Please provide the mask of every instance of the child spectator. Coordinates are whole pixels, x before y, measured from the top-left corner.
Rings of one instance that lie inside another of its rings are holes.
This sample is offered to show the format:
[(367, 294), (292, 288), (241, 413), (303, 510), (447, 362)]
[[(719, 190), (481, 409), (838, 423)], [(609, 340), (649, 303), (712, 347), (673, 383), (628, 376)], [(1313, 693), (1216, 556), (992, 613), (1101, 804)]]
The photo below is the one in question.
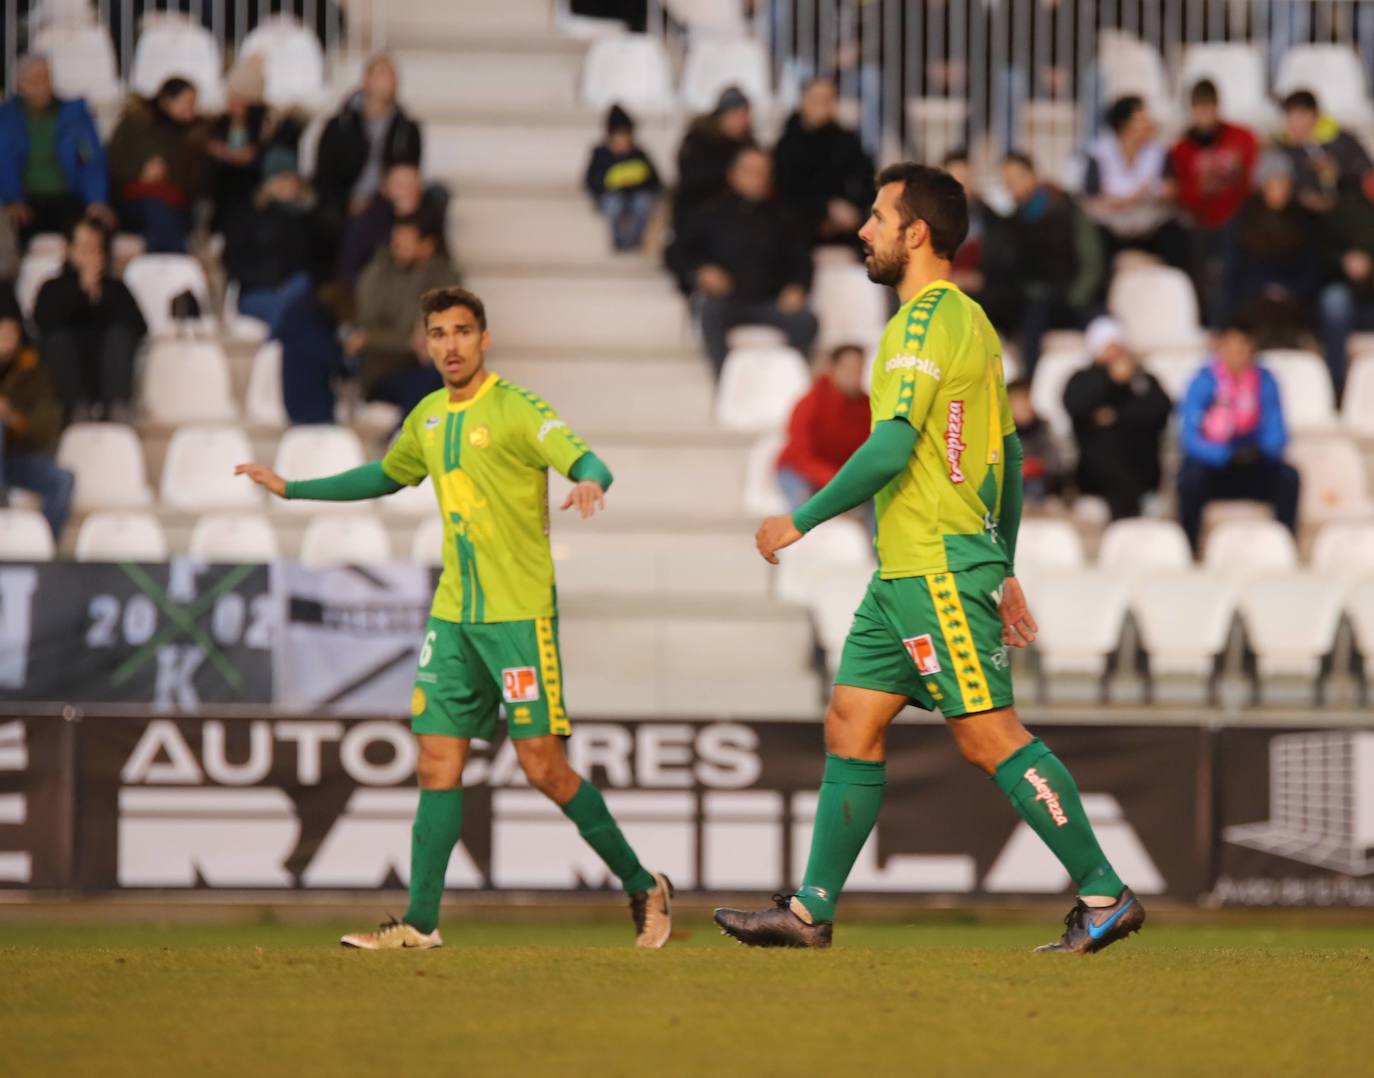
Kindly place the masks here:
[(1357, 182), (1373, 167), (1369, 156), (1354, 135), (1341, 129), (1333, 119), (1321, 115), (1316, 97), (1309, 90), (1296, 90), (1283, 100), (1284, 127), (1277, 140), (1279, 146), (1292, 162), (1296, 199), (1311, 213), (1326, 213), (1334, 208), (1340, 188)]
[(787, 442), (777, 461), (778, 483), (792, 510), (796, 509), (830, 481), (870, 433), (871, 422), (868, 398), (863, 385), (865, 354), (858, 345), (848, 344), (835, 348), (830, 356), (826, 370), (817, 376), (810, 391), (796, 403), (789, 421)]
[(642, 246), (644, 234), (662, 184), (649, 157), (635, 142), (633, 121), (623, 108), (614, 104), (608, 112), (606, 141), (594, 148), (585, 176), (584, 185), (602, 213), (610, 223), (613, 248), (619, 252), (639, 250)]
[(1063, 485), (1064, 471), (1062, 458), (1049, 424), (1037, 414), (1031, 401), (1030, 382), (1018, 379), (1007, 386), (1008, 401), (1024, 455), (1022, 467), (1024, 500), (1027, 505), (1042, 506), (1060, 493)]

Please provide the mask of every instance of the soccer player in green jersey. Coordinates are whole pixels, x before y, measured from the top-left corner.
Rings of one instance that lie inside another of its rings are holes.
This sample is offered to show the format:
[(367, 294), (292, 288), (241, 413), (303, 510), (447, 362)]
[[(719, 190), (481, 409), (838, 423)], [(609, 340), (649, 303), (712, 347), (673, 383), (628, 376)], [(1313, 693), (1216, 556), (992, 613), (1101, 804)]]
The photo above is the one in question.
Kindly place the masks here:
[(769, 563), (818, 524), (876, 497), (878, 570), (857, 612), (842, 654), (826, 722), (826, 760), (807, 868), (800, 891), (776, 898), (775, 908), (754, 914), (720, 908), (715, 918), (726, 933), (752, 946), (828, 947), (837, 900), (850, 870), (876, 822), (885, 780), (884, 743), (887, 727), (907, 704), (941, 711), (962, 755), (991, 778), (1068, 871), (1079, 892), (1062, 939), (1039, 949), (1091, 953), (1140, 928), (1145, 911), (1110, 865), (1095, 836), (1072, 776), (1050, 749), (1026, 730), (1015, 713), (1006, 646), (1026, 647), (1037, 631), (1013, 568), (1022, 497), (1021, 449), (1007, 403), (998, 338), (981, 308), (948, 280), (951, 259), (968, 231), (965, 191), (946, 171), (905, 163), (881, 171), (872, 215), (861, 230), (870, 280), (896, 288), (902, 306), (885, 330), (872, 373), (870, 437), (828, 485), (791, 515), (766, 519), (756, 535), (758, 550)]
[(561, 741), (572, 733), (563, 696), (553, 564), (548, 539), (548, 468), (553, 467), (576, 483), (561, 508), (575, 508), (584, 520), (602, 508), (613, 477), (604, 464), (541, 398), (487, 370), (485, 360), (490, 340), (483, 303), (461, 287), (426, 292), (421, 301), (428, 351), (445, 384), (414, 407), (384, 459), (328, 478), (289, 482), (263, 466), (245, 463), (235, 470), (287, 499), (356, 500), (384, 496), (431, 476), (444, 523), (444, 566), (425, 634), (411, 703), (412, 727), (418, 741), (419, 806), (413, 828), (408, 909), (403, 919), (382, 925), (377, 932), (344, 935), (342, 944), (363, 949), (430, 948), (443, 945), (437, 926), (447, 864), (461, 833), (464, 794), (461, 778), (472, 738), (495, 740), (499, 708), (504, 704), (508, 731), (528, 782), (557, 804), (628, 891), (638, 947), (661, 948), (671, 935), (671, 884), (664, 875), (644, 869), (595, 787), (571, 769)]

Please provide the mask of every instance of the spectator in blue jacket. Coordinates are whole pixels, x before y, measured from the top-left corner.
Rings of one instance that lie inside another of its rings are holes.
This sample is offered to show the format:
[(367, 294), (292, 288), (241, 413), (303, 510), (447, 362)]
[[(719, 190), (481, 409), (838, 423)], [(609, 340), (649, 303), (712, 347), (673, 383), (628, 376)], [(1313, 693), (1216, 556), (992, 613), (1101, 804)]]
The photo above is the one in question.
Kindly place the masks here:
[(74, 222), (86, 214), (101, 218), (109, 226), (114, 220), (108, 205), (108, 185), (105, 156), (93, 118), (82, 99), (63, 101), (55, 97), (48, 60), (32, 54), (20, 62), (17, 75), (17, 94), (0, 107), (0, 200), (20, 236), (21, 246), (38, 232), (67, 233)]
[(1194, 551), (1198, 551), (1204, 507), (1212, 500), (1242, 499), (1269, 502), (1280, 522), (1296, 533), (1300, 475), (1283, 458), (1287, 437), (1277, 380), (1258, 363), (1253, 332), (1248, 322), (1235, 318), (1223, 329), (1210, 362), (1192, 379), (1181, 407), (1181, 437), (1183, 460), (1177, 477), (1180, 519)]

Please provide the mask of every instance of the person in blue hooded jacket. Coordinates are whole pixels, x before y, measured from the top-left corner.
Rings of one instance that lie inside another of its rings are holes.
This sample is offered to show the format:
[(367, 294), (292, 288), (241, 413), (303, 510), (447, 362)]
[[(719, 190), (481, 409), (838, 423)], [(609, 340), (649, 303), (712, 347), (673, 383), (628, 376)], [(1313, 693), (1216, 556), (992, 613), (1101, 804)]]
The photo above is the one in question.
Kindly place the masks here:
[(55, 97), (49, 63), (43, 56), (29, 55), (20, 62), (17, 74), (17, 94), (0, 107), (0, 202), (17, 230), (22, 246), (37, 232), (67, 233), (74, 222), (89, 213), (111, 226), (114, 219), (108, 205), (108, 183), (105, 154), (93, 119), (83, 99), (65, 100)]
[(1272, 373), (1258, 364), (1253, 331), (1244, 319), (1231, 319), (1222, 331), (1210, 361), (1193, 377), (1181, 405), (1181, 445), (1184, 458), (1178, 474), (1178, 497), (1181, 522), (1195, 553), (1199, 546), (1203, 510), (1211, 500), (1243, 499), (1269, 502), (1280, 522), (1296, 533), (1300, 478), (1296, 469), (1282, 459), (1288, 439), (1278, 384)]

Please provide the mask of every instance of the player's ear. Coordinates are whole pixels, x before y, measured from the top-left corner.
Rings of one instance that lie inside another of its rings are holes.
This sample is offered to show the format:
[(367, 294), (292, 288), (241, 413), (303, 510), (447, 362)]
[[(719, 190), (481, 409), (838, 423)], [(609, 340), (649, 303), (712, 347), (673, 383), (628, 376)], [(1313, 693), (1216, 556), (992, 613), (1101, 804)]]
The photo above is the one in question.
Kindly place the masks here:
[(484, 353), (490, 349), (491, 335), (489, 329), (483, 331), (480, 343), (481, 350)]
[(907, 244), (909, 249), (914, 251), (929, 243), (930, 237), (930, 229), (928, 223), (918, 218), (907, 228)]

